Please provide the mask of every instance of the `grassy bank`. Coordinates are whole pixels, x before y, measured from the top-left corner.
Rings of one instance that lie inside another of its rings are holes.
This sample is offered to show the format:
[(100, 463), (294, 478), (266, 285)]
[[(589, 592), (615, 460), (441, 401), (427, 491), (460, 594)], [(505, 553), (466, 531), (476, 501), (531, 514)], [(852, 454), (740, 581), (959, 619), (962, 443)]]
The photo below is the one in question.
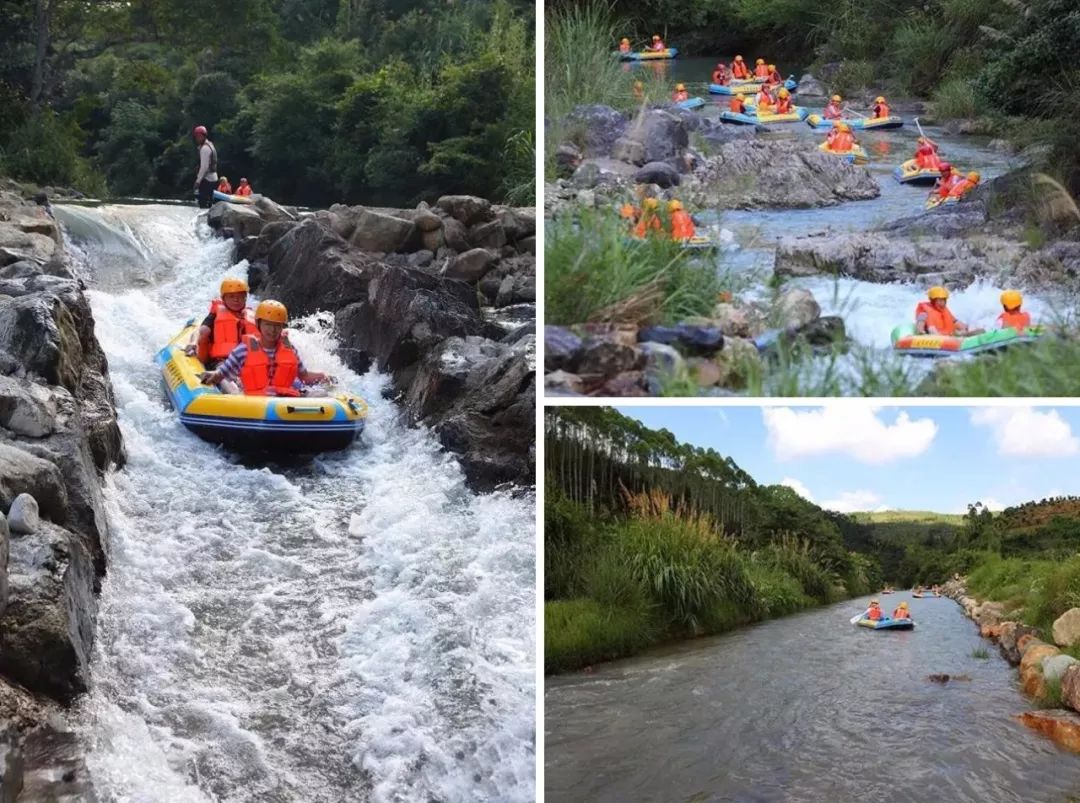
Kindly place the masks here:
[(987, 553), (968, 575), (967, 586), (970, 593), (979, 598), (1003, 602), (1023, 622), (1039, 629), (1044, 637), (1049, 639), (1053, 622), (1071, 608), (1080, 607), (1080, 554), (1064, 560), (1036, 558), (1005, 558), (993, 553)]
[(744, 625), (871, 591), (868, 565), (852, 563), (844, 577), (826, 568), (808, 540), (787, 533), (751, 549), (727, 534), (711, 516), (672, 507), (672, 500), (663, 493), (640, 494), (630, 497), (625, 515), (602, 514), (570, 499), (550, 481), (545, 492), (545, 672), (552, 673), (577, 669), (597, 662), (628, 656), (665, 641), (724, 632)]

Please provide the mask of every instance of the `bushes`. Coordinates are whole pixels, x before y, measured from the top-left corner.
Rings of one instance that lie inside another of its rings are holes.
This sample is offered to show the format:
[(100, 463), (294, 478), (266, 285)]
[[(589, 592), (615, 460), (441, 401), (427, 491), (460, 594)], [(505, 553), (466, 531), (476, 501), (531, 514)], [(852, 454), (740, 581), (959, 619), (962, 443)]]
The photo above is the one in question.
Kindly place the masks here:
[(75, 187), (89, 194), (97, 194), (102, 188), (102, 180), (91, 168), (86, 160), (79, 156), (80, 140), (79, 130), (72, 119), (57, 114), (49, 109), (29, 115), (22, 124), (14, 128), (4, 141), (0, 142), (0, 172), (14, 178), (44, 185), (58, 185)]
[(609, 608), (589, 599), (546, 601), (544, 610), (545, 644), (544, 649), (545, 671), (549, 673), (576, 669), (599, 661), (610, 660), (638, 652), (654, 641), (656, 629), (650, 619), (640, 611), (617, 608)]

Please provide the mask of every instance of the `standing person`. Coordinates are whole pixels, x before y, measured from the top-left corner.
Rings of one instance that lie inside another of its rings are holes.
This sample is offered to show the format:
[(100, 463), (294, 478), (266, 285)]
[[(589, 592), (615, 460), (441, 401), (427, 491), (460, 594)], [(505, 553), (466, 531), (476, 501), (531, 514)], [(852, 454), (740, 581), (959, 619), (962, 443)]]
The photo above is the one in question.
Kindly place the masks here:
[(194, 185), (198, 198), (198, 207), (204, 209), (209, 208), (213, 201), (213, 193), (216, 188), (218, 181), (217, 169), (218, 159), (216, 148), (208, 138), (208, 133), (205, 126), (199, 125), (194, 127), (193, 134), (199, 156), (199, 164)]

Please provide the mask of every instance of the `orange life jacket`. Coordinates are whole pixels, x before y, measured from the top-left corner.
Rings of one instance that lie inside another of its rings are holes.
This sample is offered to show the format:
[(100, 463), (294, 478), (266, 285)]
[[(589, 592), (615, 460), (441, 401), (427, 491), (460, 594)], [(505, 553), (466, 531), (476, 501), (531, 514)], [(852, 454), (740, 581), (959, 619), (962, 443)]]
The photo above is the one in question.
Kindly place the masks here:
[(215, 316), (214, 325), (209, 342), (200, 344), (198, 358), (205, 364), (211, 360), (224, 360), (240, 342), (245, 335), (258, 335), (258, 331), (251, 308), (246, 308), (239, 314), (229, 309), (221, 299), (214, 299), (210, 306), (210, 313)]
[(719, 85), (726, 85), (729, 80), (726, 70), (722, 71), (718, 69), (713, 71), (712, 76), (712, 83)]
[(672, 213), (671, 217), (672, 237), (675, 240), (688, 240), (695, 236), (696, 230), (691, 215), (684, 210), (679, 210)]
[(831, 101), (825, 108), (823, 113), (824, 119), (840, 119), (842, 115), (841, 108), (837, 103)]
[(836, 135), (829, 147), (831, 150), (839, 152), (846, 152), (851, 151), (855, 143), (854, 136), (849, 132), (837, 131)]
[(875, 105), (874, 110), (874, 119), (888, 118), (890, 113), (889, 106), (885, 103), (880, 103)]
[(684, 90), (674, 92), (672, 97), (674, 102), (678, 103), (689, 99), (689, 95), (688, 91)]
[(627, 202), (620, 209), (620, 216), (624, 219), (632, 221), (636, 221), (640, 215), (640, 210), (631, 203)]
[(744, 62), (733, 62), (731, 66), (731, 73), (734, 78), (742, 79), (746, 79), (750, 77), (750, 73)]
[(866, 615), (867, 619), (874, 621), (880, 620), (882, 615), (880, 608), (870, 607)]
[(976, 182), (975, 182), (965, 178), (953, 185), (949, 192), (949, 195), (957, 198), (961, 197), (969, 191), (977, 186)]
[(931, 333), (952, 336), (956, 331), (956, 319), (948, 308), (940, 310), (929, 301), (923, 301), (917, 305), (915, 313), (916, 321), (921, 315), (926, 314), (927, 331)]
[(940, 160), (937, 155), (937, 149), (928, 142), (918, 147), (915, 153), (915, 158), (917, 165), (921, 168), (938, 168), (940, 165)]
[(774, 70), (769, 72), (768, 76), (768, 80), (770, 83), (779, 84), (783, 82), (782, 78), (778, 72)]
[(746, 112), (745, 101), (739, 96), (733, 96), (729, 102), (729, 110), (733, 112), (745, 114)]
[(219, 183), (217, 189), (220, 192), (227, 194), (232, 194), (232, 188), (228, 181), (223, 179)]
[(1018, 333), (1023, 334), (1026, 328), (1031, 326), (1031, 321), (1030, 314), (1017, 309), (1012, 311), (1006, 310), (997, 319), (1000, 328), (1013, 327)]
[(774, 101), (770, 93), (763, 87), (758, 93), (756, 99), (759, 112), (763, 112), (769, 109), (774, 105)]
[(907, 609), (899, 608), (899, 607), (894, 610), (893, 615), (893, 619), (910, 619), (910, 611)]
[(765, 79), (769, 78), (769, 71), (767, 65), (757, 65), (754, 70), (755, 77)]
[(634, 235), (642, 240), (650, 230), (662, 231), (663, 227), (659, 216), (654, 213), (643, 214), (634, 228)]
[(246, 395), (267, 395), (268, 388), (273, 388), (279, 396), (299, 396), (300, 394), (292, 385), (297, 378), (299, 369), (299, 358), (296, 352), (288, 343), (284, 333), (277, 345), (272, 362), (260, 345), (260, 337), (252, 337), (248, 339), (248, 352), (243, 366), (240, 372), (240, 378)]
[(777, 99), (776, 114), (786, 114), (792, 112), (792, 102), (790, 97)]
[(941, 198), (945, 198), (949, 196), (957, 185), (967, 180), (953, 171), (947, 178), (939, 179), (939, 183), (937, 187), (938, 194)]
[(248, 185), (240, 185), (237, 189), (235, 194), (239, 196), (250, 196), (252, 193), (252, 189), (249, 183)]

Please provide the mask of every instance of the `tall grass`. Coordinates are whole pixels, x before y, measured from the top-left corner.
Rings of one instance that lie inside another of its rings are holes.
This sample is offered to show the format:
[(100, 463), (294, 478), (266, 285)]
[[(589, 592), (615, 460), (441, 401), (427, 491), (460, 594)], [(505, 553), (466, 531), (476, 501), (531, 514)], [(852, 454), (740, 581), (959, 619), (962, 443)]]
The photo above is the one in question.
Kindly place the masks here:
[(656, 635), (656, 628), (648, 616), (640, 611), (617, 608), (608, 608), (590, 599), (547, 601), (544, 612), (545, 630), (545, 671), (549, 673), (574, 669), (604, 660), (610, 660), (635, 653), (652, 643)]
[(619, 62), (613, 55), (621, 38), (623, 26), (615, 19), (611, 5), (601, 0), (588, 0), (582, 4), (564, 3), (552, 6), (545, 11), (545, 107), (547, 116), (554, 121), (561, 119), (576, 106), (582, 104), (598, 104), (613, 105), (626, 90), (626, 80)]
[(642, 324), (672, 322), (711, 313), (721, 288), (715, 265), (698, 260), (670, 239), (656, 236), (639, 241), (630, 237), (625, 223), (618, 218), (614, 210), (582, 210), (577, 224), (566, 215), (550, 222), (545, 233), (545, 287), (546, 319), (548, 323), (566, 325), (592, 321), (628, 321)]
[(940, 121), (956, 119), (968, 119), (976, 117), (979, 111), (973, 86), (970, 80), (963, 78), (951, 78), (939, 84), (933, 92), (933, 107), (936, 118)]

